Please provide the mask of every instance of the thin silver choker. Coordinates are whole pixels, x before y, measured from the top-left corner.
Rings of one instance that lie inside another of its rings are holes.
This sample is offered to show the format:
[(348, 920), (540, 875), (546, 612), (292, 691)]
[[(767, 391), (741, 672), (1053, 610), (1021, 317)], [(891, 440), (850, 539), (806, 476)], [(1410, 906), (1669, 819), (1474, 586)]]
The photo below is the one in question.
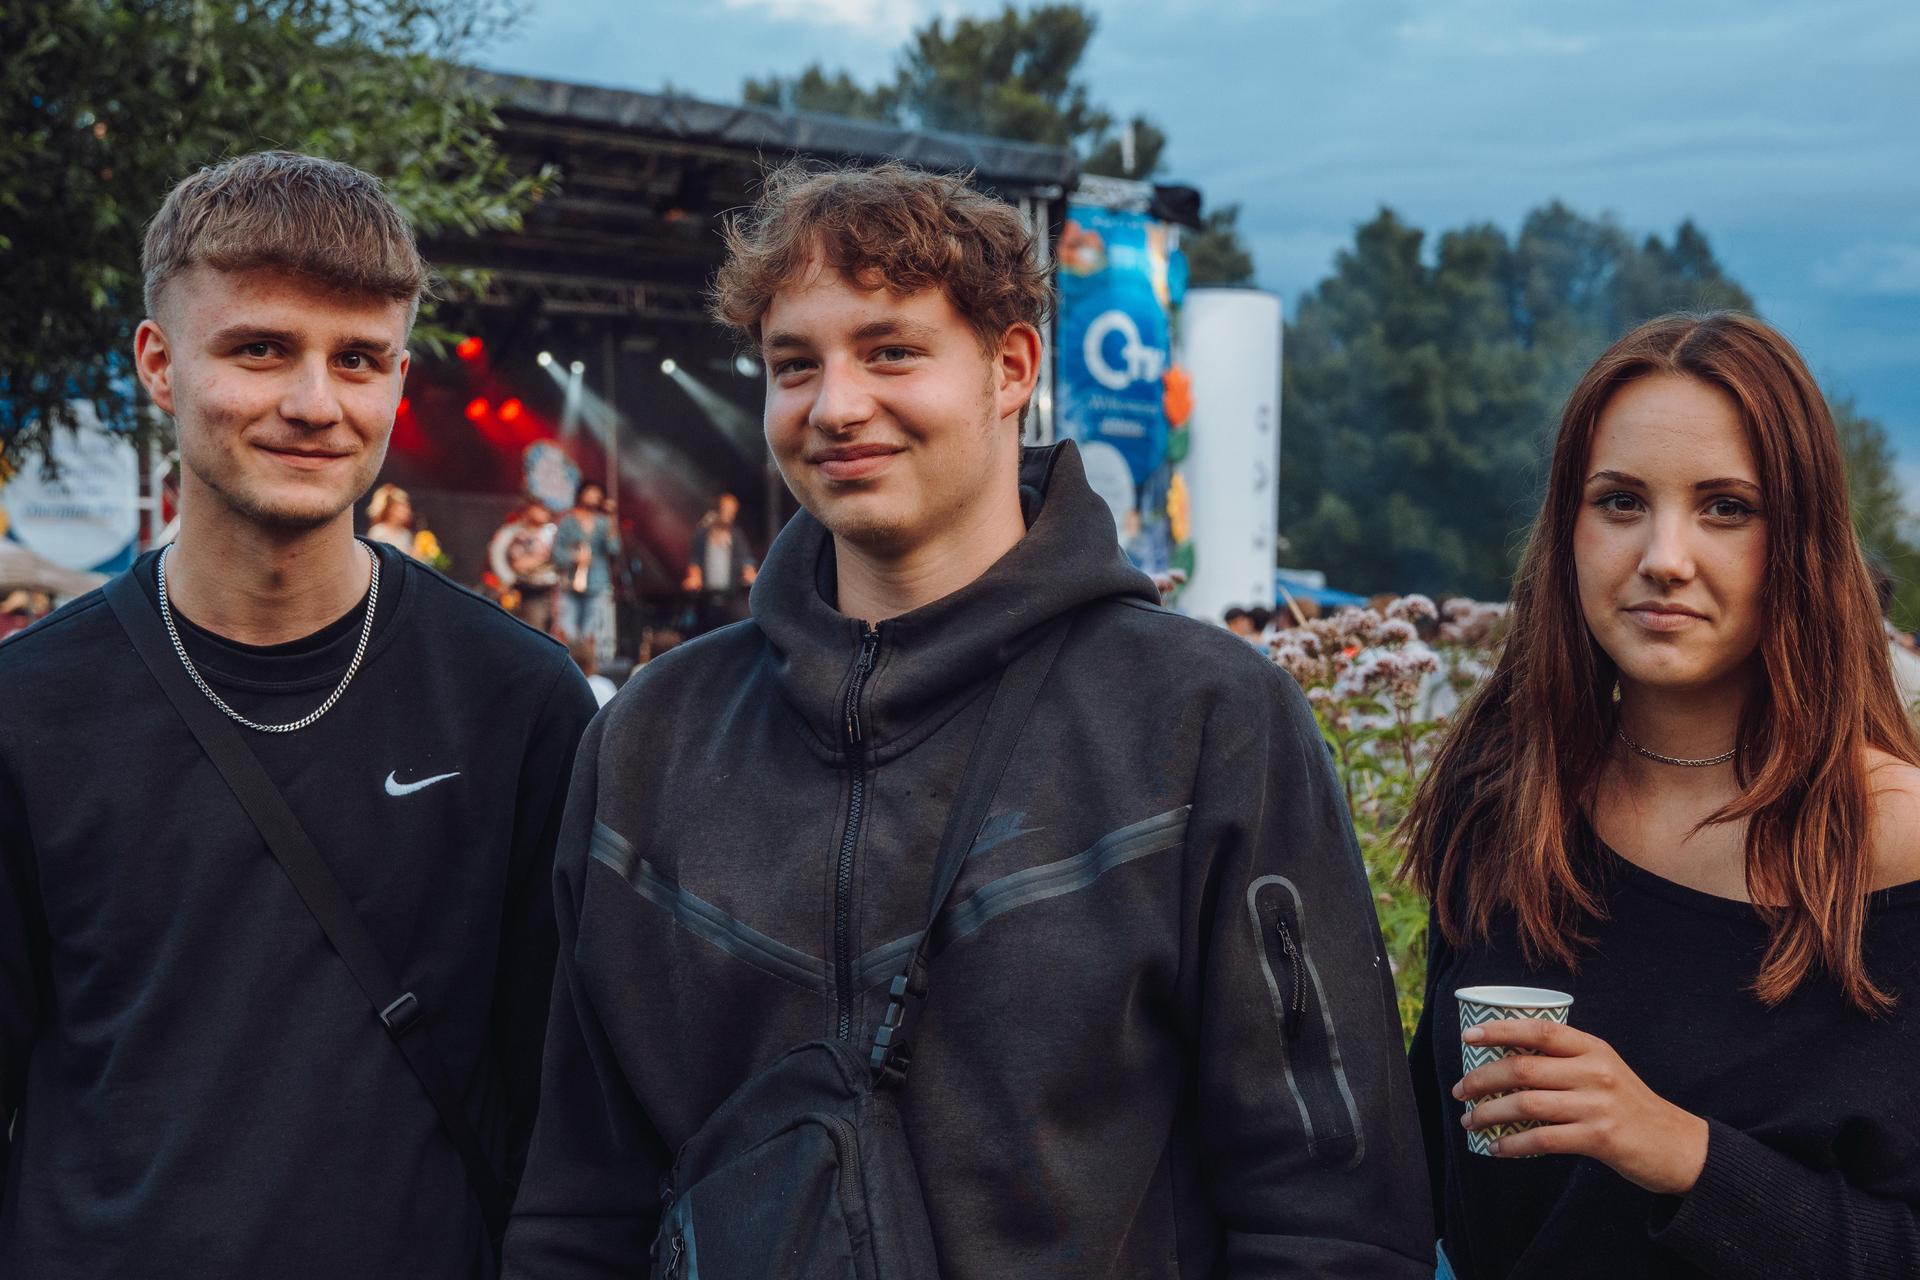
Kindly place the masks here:
[(1693, 768), (1710, 767), (1728, 762), (1738, 754), (1738, 747), (1708, 758), (1690, 759), (1666, 756), (1648, 749), (1635, 741), (1621, 726), (1617, 726), (1618, 737), (1635, 752), (1644, 757), (1666, 765)]
[(313, 724), (335, 705), (360, 667), (367, 648), (375, 616), (380, 575), (379, 558), (370, 546), (361, 543), (371, 562), (371, 579), (365, 607), (366, 613), (358, 643), (348, 668), (340, 683), (318, 708), (298, 721), (282, 724), (260, 724), (241, 716), (222, 699), (202, 677), (187, 654), (175, 625), (166, 583), (166, 560), (172, 549), (171, 544), (162, 551), (157, 563), (157, 578), (160, 612), (176, 653), (188, 674), (204, 695), (219, 709), (242, 727), (261, 733), (291, 733)]

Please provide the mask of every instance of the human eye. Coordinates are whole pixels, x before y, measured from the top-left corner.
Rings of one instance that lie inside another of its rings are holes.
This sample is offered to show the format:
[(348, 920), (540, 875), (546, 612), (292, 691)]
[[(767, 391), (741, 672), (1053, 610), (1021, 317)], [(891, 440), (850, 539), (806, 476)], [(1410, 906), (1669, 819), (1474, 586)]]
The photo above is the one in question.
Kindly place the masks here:
[(1710, 517), (1726, 523), (1740, 523), (1758, 514), (1757, 509), (1748, 503), (1734, 497), (1722, 496), (1711, 499), (1707, 509)]
[(1607, 515), (1621, 516), (1632, 515), (1640, 509), (1640, 500), (1638, 496), (1629, 492), (1616, 490), (1605, 493), (1595, 498), (1592, 504)]
[(235, 353), (246, 360), (263, 361), (273, 358), (278, 352), (278, 345), (266, 339), (244, 343), (237, 347)]
[(879, 348), (874, 354), (876, 361), (883, 364), (900, 364), (912, 360), (918, 353), (911, 348), (896, 346)]
[(361, 373), (378, 371), (380, 366), (377, 360), (366, 352), (358, 351), (341, 352), (337, 358), (339, 362), (348, 372)]
[(811, 368), (812, 361), (804, 357), (790, 357), (783, 359), (777, 359), (768, 365), (769, 370), (776, 379), (786, 379), (798, 376)]

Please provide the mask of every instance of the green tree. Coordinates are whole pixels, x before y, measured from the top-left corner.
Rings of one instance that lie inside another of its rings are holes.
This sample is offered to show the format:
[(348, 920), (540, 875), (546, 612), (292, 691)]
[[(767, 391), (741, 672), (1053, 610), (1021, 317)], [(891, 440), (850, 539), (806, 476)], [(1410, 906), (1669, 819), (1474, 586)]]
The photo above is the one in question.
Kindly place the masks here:
[[(1092, 148), (1083, 161), (1083, 170), (1091, 174), (1145, 181), (1159, 171), (1168, 139), (1166, 133), (1144, 116), (1136, 115), (1128, 124)], [(1123, 140), (1125, 130), (1131, 133), (1131, 157), (1128, 142)]]
[(1880, 422), (1861, 413), (1851, 395), (1833, 398), (1830, 403), (1847, 470), (1853, 519), (1863, 550), (1892, 576), (1896, 588), (1891, 613), (1896, 624), (1909, 632), (1920, 626), (1920, 546), (1915, 546), (1912, 515), (1908, 511), (1887, 432)]
[(748, 78), (743, 89), (743, 100), (750, 104), (861, 119), (895, 121), (898, 111), (898, 94), (892, 87), (884, 85), (871, 89), (860, 86), (845, 70), (830, 75), (816, 62), (796, 77), (770, 76), (764, 79)]
[(1557, 202), (1531, 212), (1515, 238), (1488, 224), (1443, 233), (1429, 254), (1424, 233), (1384, 208), (1337, 257), (1333, 273), (1303, 299), (1287, 329), (1283, 381), (1281, 524), (1296, 563), (1326, 570), (1331, 581), (1348, 589), (1449, 591), (1503, 599), (1537, 500), (1544, 456), (1562, 402), (1585, 367), (1620, 331), (1649, 316), (1674, 309), (1752, 308), (1752, 298), (1723, 274), (1699, 228), (1684, 222), (1670, 244), (1653, 235), (1637, 243), (1611, 221), (1588, 219)]
[(1241, 205), (1231, 204), (1212, 209), (1204, 217), (1205, 228), (1197, 232), (1188, 231), (1182, 235), (1181, 247), (1188, 263), (1188, 278), (1190, 286), (1249, 286), (1253, 284), (1255, 272), (1252, 255), (1240, 238), (1238, 223)]
[(1075, 4), (1041, 4), (1022, 14), (1008, 3), (997, 16), (956, 19), (950, 27), (939, 17), (913, 33), (902, 55), (898, 74), (901, 97), (910, 121), (924, 128), (982, 133), (998, 137), (1058, 145), (1079, 145), (1098, 138), (1111, 126), (1111, 116), (1091, 104), (1087, 87), (1074, 76), (1098, 25), (1095, 15)]
[(261, 0), (241, 6), (193, 0), (43, 0), (0, 6), (0, 242), (13, 304), (0, 310), (0, 439), (16, 457), (45, 446), (55, 429), (71, 424), (70, 400), (92, 400), (110, 428), (139, 424), (126, 353), (143, 309), (139, 260), (143, 228), (172, 184), (197, 167), (240, 152), (280, 146), (346, 161), (380, 175), (421, 235), (517, 227), (522, 209), (546, 187), (551, 174), (513, 176), (494, 147), (495, 119), (456, 60), (472, 55), (513, 18), (507, 0)]
[[(1132, 157), (1110, 112), (1095, 103), (1077, 71), (1098, 29), (1098, 16), (1078, 3), (1041, 4), (1022, 12), (1009, 3), (996, 15), (933, 20), (913, 33), (899, 57), (893, 80), (867, 89), (843, 71), (831, 73), (817, 63), (796, 75), (746, 79), (742, 97), (749, 103), (886, 121), (914, 127), (974, 133), (1022, 141), (1075, 147), (1088, 174), (1146, 180), (1160, 173), (1169, 137), (1148, 118), (1135, 114), (1130, 123)], [(1210, 213), (1205, 230), (1183, 237), (1193, 284), (1233, 285), (1252, 283), (1254, 265), (1238, 229), (1238, 205)]]

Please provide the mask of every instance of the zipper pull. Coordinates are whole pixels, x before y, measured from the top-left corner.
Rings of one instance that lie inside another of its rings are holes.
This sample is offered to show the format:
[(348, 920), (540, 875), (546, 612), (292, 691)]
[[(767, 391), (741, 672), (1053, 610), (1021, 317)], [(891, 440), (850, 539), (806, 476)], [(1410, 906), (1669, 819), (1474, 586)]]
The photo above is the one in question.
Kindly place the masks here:
[(670, 1251), (664, 1273), (668, 1280), (678, 1275), (680, 1265), (684, 1252), (684, 1237), (676, 1232), (670, 1242)]

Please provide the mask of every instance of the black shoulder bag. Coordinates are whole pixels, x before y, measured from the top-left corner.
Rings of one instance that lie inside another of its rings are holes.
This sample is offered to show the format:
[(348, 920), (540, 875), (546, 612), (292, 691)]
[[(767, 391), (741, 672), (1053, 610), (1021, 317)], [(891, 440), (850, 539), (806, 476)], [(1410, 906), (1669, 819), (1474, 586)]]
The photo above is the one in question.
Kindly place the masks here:
[(927, 925), (904, 972), (892, 980), (889, 1007), (870, 1049), (829, 1037), (792, 1048), (731, 1094), (679, 1151), (662, 1189), (663, 1208), (650, 1275), (659, 1280), (939, 1280), (928, 1213), (895, 1098), (909, 1070), (909, 1037), (927, 992), (927, 961), (934, 924), (950, 896), (1041, 688), (1066, 636), (1064, 619), (1003, 670), (950, 811), (937, 857)]
[(413, 992), (402, 989), (372, 936), (280, 792), (232, 722), (206, 699), (181, 666), (152, 604), (129, 570), (116, 578), (104, 589), (107, 601), (140, 657), (264, 838), (272, 854), (369, 1001), (371, 1007), (419, 1081), (461, 1159), (496, 1251), (506, 1229), (509, 1200), (501, 1179), (486, 1155), (428, 1033), (424, 1010)]

